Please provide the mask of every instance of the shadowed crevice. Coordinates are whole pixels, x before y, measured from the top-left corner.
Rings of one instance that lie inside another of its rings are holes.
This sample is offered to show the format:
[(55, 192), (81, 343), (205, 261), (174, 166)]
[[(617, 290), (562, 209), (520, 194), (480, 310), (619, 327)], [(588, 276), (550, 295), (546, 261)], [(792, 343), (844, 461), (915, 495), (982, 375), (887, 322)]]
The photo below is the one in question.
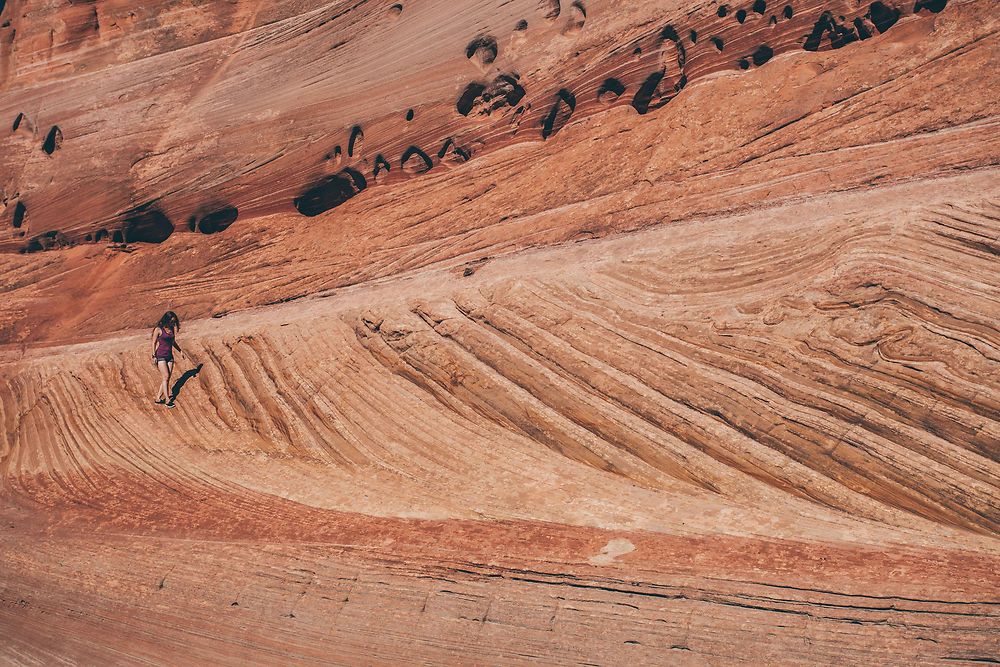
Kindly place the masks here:
[(161, 243), (171, 236), (174, 230), (174, 226), (167, 216), (152, 203), (147, 203), (126, 213), (122, 235), (124, 243)]
[(237, 219), (239, 214), (237, 208), (233, 206), (227, 206), (207, 214), (201, 218), (197, 225), (197, 230), (204, 234), (213, 234), (223, 231), (232, 225)]
[(556, 93), (555, 100), (549, 112), (543, 121), (542, 126), (542, 138), (546, 139), (559, 131), (568, 122), (576, 107), (576, 99), (573, 93), (564, 88), (560, 90)]
[(46, 154), (51, 155), (62, 146), (63, 136), (61, 129), (57, 126), (52, 126), (45, 139), (42, 146), (42, 149)]
[(353, 157), (361, 153), (363, 149), (364, 135), (361, 126), (352, 127), (347, 150), (349, 157)]
[(416, 146), (410, 146), (404, 152), (401, 158), (401, 167), (405, 172), (415, 174), (423, 173), (429, 170), (433, 167), (433, 163), (431, 159), (423, 150)]
[(649, 111), (653, 99), (659, 85), (665, 75), (665, 71), (661, 70), (652, 73), (643, 82), (633, 98), (632, 105), (640, 115), (645, 114)]
[(482, 67), (488, 66), (494, 62), (498, 54), (498, 47), (496, 38), (491, 35), (482, 35), (472, 40), (466, 47), (466, 57)]
[(598, 90), (598, 99), (603, 102), (612, 102), (618, 99), (625, 91), (625, 85), (619, 80), (615, 78), (609, 78), (604, 80)]
[(367, 187), (367, 181), (361, 173), (351, 168), (347, 168), (337, 174), (324, 179), (307, 190), (292, 202), (296, 209), (302, 214), (308, 217), (313, 217), (340, 205), (356, 195)]
[(20, 200), (15, 204), (12, 221), (12, 226), (15, 228), (19, 228), (22, 226), (27, 210), (25, 205)]

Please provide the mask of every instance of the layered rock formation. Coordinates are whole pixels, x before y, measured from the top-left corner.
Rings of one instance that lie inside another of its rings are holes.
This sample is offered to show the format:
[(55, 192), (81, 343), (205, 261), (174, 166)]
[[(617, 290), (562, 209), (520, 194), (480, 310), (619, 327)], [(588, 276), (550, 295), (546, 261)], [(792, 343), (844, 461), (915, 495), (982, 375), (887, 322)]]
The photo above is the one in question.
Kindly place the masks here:
[[(0, 129), (0, 342), (0, 631), (3, 662), (462, 664), (980, 664), (1000, 659), (1000, 496), (1000, 199), (995, 8), (988, 2), (673, 4), (518, 0), (469, 3), (163, 2), (138, 8), (114, 1), (54, 3), (8, 0), (0, 10)], [(175, 411), (150, 403), (157, 379), (148, 359), (148, 326), (169, 307), (183, 316)]]

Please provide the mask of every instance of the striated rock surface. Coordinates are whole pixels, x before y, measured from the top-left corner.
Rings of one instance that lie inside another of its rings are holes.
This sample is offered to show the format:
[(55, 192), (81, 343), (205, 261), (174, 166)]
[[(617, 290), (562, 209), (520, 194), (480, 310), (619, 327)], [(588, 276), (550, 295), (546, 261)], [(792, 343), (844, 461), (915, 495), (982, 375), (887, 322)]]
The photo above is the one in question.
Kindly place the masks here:
[[(1000, 18), (989, 1), (747, 3), (475, 2), (157, 2), (0, 0), (0, 521), (0, 663), (89, 664), (981, 664), (1000, 661), (1000, 107), (996, 100)], [(169, 307), (183, 319), (174, 411), (154, 405), (147, 329)]]

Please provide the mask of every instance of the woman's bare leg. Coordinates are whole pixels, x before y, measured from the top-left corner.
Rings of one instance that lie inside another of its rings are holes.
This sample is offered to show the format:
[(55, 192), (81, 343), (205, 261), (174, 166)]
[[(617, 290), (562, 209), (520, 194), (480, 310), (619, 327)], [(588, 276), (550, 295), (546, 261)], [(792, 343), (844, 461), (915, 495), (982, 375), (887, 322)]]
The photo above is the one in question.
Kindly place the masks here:
[(172, 360), (167, 362), (167, 374), (166, 379), (164, 385), (164, 394), (168, 402), (173, 402), (173, 397), (170, 393), (169, 383), (171, 378), (174, 365), (174, 363)]
[(157, 364), (161, 377), (161, 382), (156, 401), (162, 398), (165, 402), (169, 397), (168, 393), (169, 391), (168, 387), (170, 375), (170, 368), (167, 361), (163, 360), (159, 360)]

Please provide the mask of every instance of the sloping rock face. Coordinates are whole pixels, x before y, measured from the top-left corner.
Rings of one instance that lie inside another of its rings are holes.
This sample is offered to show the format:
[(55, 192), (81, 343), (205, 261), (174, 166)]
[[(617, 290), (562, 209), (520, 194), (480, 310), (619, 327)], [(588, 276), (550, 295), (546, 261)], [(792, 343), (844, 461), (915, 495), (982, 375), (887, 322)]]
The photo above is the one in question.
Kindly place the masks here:
[[(309, 664), (980, 664), (1000, 661), (1000, 132), (1000, 31), (995, 4), (983, 1), (678, 3), (517, 0), (502, 2), (157, 2), (0, 0), (0, 663)], [(182, 316), (174, 411), (151, 403), (158, 378), (149, 361), (148, 327), (168, 308)]]

